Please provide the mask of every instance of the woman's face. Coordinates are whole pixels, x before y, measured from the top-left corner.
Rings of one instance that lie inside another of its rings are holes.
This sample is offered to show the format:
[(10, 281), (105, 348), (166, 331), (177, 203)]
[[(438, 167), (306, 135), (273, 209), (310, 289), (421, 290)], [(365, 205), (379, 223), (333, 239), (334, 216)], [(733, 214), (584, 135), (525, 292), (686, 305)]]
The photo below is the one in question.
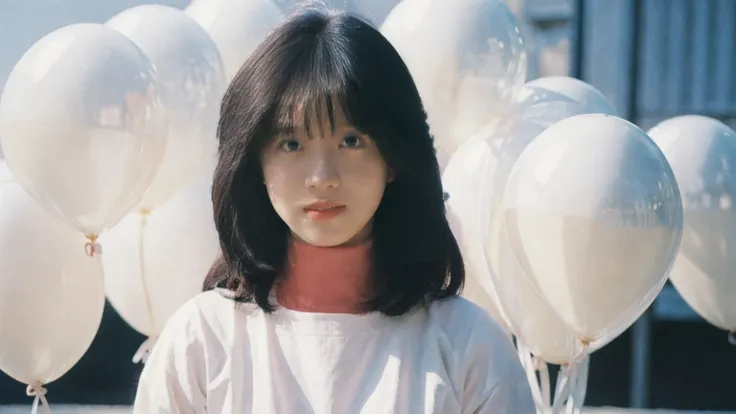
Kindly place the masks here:
[(277, 135), (264, 149), (261, 155), (265, 183), (271, 201), (276, 211), (297, 239), (314, 245), (329, 247), (362, 242), (370, 237), (372, 218), (382, 198), (386, 184), (389, 180), (389, 170), (374, 141), (368, 136), (360, 133), (348, 123), (337, 104), (334, 115), (334, 129), (330, 128), (327, 117), (319, 117), (326, 122), (309, 124), (311, 136), (307, 136), (304, 128), (297, 129), (288, 134)]

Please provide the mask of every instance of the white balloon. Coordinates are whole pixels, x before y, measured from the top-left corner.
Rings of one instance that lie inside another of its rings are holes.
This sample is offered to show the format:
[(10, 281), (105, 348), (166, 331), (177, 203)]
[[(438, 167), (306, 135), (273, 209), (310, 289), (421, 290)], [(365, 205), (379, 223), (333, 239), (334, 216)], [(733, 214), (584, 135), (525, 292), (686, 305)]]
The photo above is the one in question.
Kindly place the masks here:
[(524, 43), (515, 19), (506, 5), (501, 0), (407, 0), (394, 8), (380, 29), (399, 52), (410, 70), (422, 97), (441, 161), (451, 156), (459, 146), (485, 125), (504, 114), (516, 99), (526, 77), (526, 53)]
[(466, 279), (466, 284), (463, 295), (484, 307), (496, 321), (506, 328), (506, 323), (496, 304), (496, 293), (486, 265), (482, 244), (481, 229), (478, 225), (481, 203), (480, 197), (483, 193), (481, 187), (485, 164), (490, 152), (490, 148), (486, 140), (480, 139), (465, 143), (451, 158), (442, 178), (444, 188), (449, 196), (447, 203), (448, 216), (452, 230), (460, 246), (465, 265)]
[(225, 75), (219, 50), (206, 31), (195, 21), (181, 10), (161, 5), (144, 5), (125, 10), (108, 21), (105, 25), (127, 36), (144, 52), (156, 68), (164, 94), (164, 103), (169, 115), (170, 124), (167, 145), (161, 165), (149, 189), (138, 206), (139, 209), (151, 210), (166, 201), (197, 173), (201, 171), (206, 159), (214, 156), (216, 149), (216, 133), (220, 103), (226, 87)]
[(143, 216), (137, 213), (127, 216), (118, 226), (101, 236), (100, 241), (104, 250), (102, 257), (105, 273), (107, 297), (112, 305), (125, 321), (138, 331), (150, 337), (157, 337), (170, 316), (179, 306), (202, 290), (204, 279), (219, 252), (219, 239), (215, 228), (210, 193), (211, 177), (205, 174), (186, 187), (171, 200), (146, 216), (146, 224), (142, 226)]
[(185, 12), (204, 27), (219, 48), (223, 60), (228, 83), (232, 80), (250, 55), (270, 31), (280, 23), (283, 17), (283, 12), (277, 5), (270, 0), (194, 0)]
[(83, 236), (47, 213), (10, 177), (4, 163), (0, 161), (2, 176), (0, 180), (0, 334), (0, 370), (26, 385), (47, 384), (59, 378), (75, 365), (87, 351), (100, 325), (105, 302), (102, 270), (98, 256), (89, 257), (85, 254)]
[(535, 355), (550, 363), (563, 364), (570, 362), (574, 355), (576, 342), (573, 334), (531, 283), (524, 278), (523, 273), (513, 258), (503, 223), (492, 224), (492, 216), (498, 207), (511, 169), (523, 150), (545, 129), (566, 118), (595, 111), (596, 107), (589, 107), (562, 94), (537, 86), (531, 86), (527, 82), (510, 114), (478, 135), (487, 137), (487, 156), (483, 171), (479, 172), (482, 177), (478, 198), (481, 202), (479, 219), (474, 223), (478, 232), (485, 230), (482, 242), (487, 269), (485, 286), (492, 285), (498, 298), (496, 303), (504, 317), (509, 328), (526, 347)]
[(598, 113), (612, 115), (616, 115), (616, 112), (612, 105), (602, 93), (591, 85), (583, 81), (571, 77), (563, 76), (551, 76), (540, 78), (527, 82), (526, 86), (532, 88), (541, 88), (553, 93), (563, 96), (577, 103), (586, 108), (587, 113)]
[(700, 315), (711, 324), (725, 330), (736, 332), (736, 219), (736, 132), (720, 121), (702, 116), (688, 115), (665, 120), (650, 130), (649, 134), (665, 154), (675, 173), (682, 198), (684, 213), (684, 227), (682, 243), (670, 277), (672, 282), (685, 301)]
[(155, 176), (166, 146), (168, 125), (159, 95), (160, 87), (152, 64), (136, 45), (120, 33), (99, 24), (76, 24), (53, 31), (33, 45), (15, 66), (6, 84), (0, 103), (0, 133), (5, 158), (16, 179), (42, 206), (83, 233), (96, 234), (115, 225), (139, 202)]
[(548, 128), (527, 146), (511, 170), (499, 212), (507, 231), (511, 248), (524, 274), (580, 341), (596, 348), (631, 325), (652, 302), (666, 280), (680, 243), (682, 232), (682, 205), (674, 174), (662, 153), (645, 133), (628, 121), (608, 115), (588, 114), (568, 118)]

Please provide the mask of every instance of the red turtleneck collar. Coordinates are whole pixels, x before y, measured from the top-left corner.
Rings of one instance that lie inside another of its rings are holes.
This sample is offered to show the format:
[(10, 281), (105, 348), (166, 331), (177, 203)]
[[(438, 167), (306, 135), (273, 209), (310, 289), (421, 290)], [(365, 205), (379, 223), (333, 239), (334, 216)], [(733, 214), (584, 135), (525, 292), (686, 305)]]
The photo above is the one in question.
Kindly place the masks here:
[(326, 313), (363, 313), (363, 305), (369, 297), (370, 288), (371, 257), (370, 253), (371, 243), (367, 242), (355, 245), (334, 247), (320, 247), (292, 239), (289, 250), (289, 257), (284, 276), (276, 288), (276, 297), (279, 305), (291, 310)]

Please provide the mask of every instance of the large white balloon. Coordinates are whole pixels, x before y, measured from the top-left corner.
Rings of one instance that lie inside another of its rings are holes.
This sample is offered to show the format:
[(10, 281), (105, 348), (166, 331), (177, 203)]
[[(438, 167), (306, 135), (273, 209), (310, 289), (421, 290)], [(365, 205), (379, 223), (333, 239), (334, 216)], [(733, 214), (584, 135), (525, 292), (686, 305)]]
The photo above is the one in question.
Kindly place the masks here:
[(720, 121), (702, 116), (689, 115), (672, 118), (662, 122), (650, 130), (649, 134), (664, 152), (675, 173), (682, 198), (684, 213), (684, 229), (682, 243), (670, 279), (683, 298), (696, 312), (713, 325), (736, 333), (736, 247), (736, 132)]
[(41, 205), (83, 233), (96, 234), (117, 224), (142, 198), (155, 176), (165, 149), (168, 126), (159, 95), (160, 89), (152, 64), (136, 45), (123, 35), (103, 25), (86, 23), (67, 26), (50, 33), (32, 46), (15, 66), (6, 84), (0, 103), (0, 135), (5, 158), (16, 179)]
[(107, 297), (112, 305), (126, 322), (139, 332), (155, 339), (173, 312), (186, 301), (201, 291), (204, 279), (219, 251), (219, 242), (214, 223), (210, 191), (211, 177), (205, 174), (186, 187), (171, 200), (146, 216), (135, 214), (128, 215), (118, 226), (101, 236), (100, 241), (104, 249), (102, 257), (105, 273)]
[(572, 117), (557, 123), (543, 132), (527, 146), (511, 170), (499, 212), (506, 228), (511, 249), (523, 273), (581, 342), (596, 348), (631, 325), (652, 302), (666, 280), (680, 243), (682, 232), (682, 205), (674, 174), (661, 151), (643, 131), (623, 119), (602, 114), (589, 114)]
[(492, 217), (500, 202), (511, 169), (525, 148), (543, 131), (554, 124), (571, 116), (595, 112), (601, 108), (596, 105), (586, 105), (579, 101), (571, 99), (568, 95), (527, 83), (511, 113), (500, 122), (491, 126), (485, 133), (488, 137), (484, 170), (476, 173), (483, 177), (476, 192), (481, 205), (478, 220), (468, 222), (466, 226), (479, 232), (483, 237), (484, 259), (488, 261), (485, 286), (492, 285), (498, 297), (497, 304), (504, 315), (511, 331), (537, 356), (550, 363), (565, 364), (573, 358), (575, 350), (575, 338), (569, 329), (555, 313), (544, 299), (523, 276), (522, 271), (513, 259), (505, 229), (499, 222), (495, 229), (492, 224)]
[(232, 80), (250, 55), (270, 31), (280, 23), (283, 17), (283, 10), (270, 0), (195, 0), (185, 9), (186, 13), (199, 23), (210, 35), (219, 48), (224, 64), (227, 80)]
[(82, 235), (47, 213), (10, 177), (4, 162), (0, 161), (0, 237), (0, 369), (16, 380), (35, 387), (49, 383), (59, 378), (75, 365), (86, 352), (96, 334), (100, 324), (105, 300), (101, 265), (98, 257), (88, 257), (80, 246), (85, 239)]
[(142, 50), (155, 66), (164, 94), (164, 102), (170, 121), (167, 147), (161, 165), (151, 186), (138, 206), (139, 209), (150, 210), (164, 203), (197, 173), (201, 171), (205, 161), (214, 156), (216, 149), (216, 133), (220, 103), (226, 87), (225, 75), (219, 50), (206, 31), (195, 21), (181, 10), (161, 5), (144, 5), (125, 10), (108, 21), (105, 25), (127, 36)]
[(525, 81), (527, 64), (525, 46), (515, 19), (506, 5), (501, 0), (406, 0), (393, 9), (380, 29), (395, 47), (409, 67), (424, 102), (442, 166), (461, 144), (477, 133), (480, 128), (506, 113), (517, 97)]

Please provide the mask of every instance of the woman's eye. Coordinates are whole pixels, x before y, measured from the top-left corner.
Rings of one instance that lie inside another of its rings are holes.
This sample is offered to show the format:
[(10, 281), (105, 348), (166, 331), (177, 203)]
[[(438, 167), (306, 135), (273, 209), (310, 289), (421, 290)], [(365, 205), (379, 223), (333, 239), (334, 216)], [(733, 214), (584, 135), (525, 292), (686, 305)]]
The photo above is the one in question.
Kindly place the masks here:
[(297, 151), (301, 149), (301, 147), (300, 143), (296, 140), (290, 139), (291, 140), (286, 140), (282, 141), (280, 145), (280, 149), (286, 152), (293, 152)]
[(361, 146), (363, 142), (361, 138), (357, 136), (353, 135), (349, 135), (351, 136), (347, 136), (342, 140), (341, 145), (343, 147), (349, 148), (353, 148), (360, 147)]

